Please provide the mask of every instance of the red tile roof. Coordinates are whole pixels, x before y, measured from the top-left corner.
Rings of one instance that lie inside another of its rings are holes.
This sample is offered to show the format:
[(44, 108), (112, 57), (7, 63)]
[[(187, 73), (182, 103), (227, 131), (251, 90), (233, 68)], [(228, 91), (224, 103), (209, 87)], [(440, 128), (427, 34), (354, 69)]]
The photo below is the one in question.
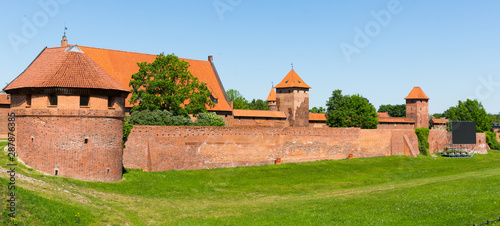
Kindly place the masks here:
[(293, 69), (292, 69), (279, 84), (274, 87), (277, 88), (292, 88), (296, 87), (301, 88), (312, 88), (306, 84), (298, 75)]
[(309, 121), (325, 121), (326, 123), (326, 114), (324, 113), (309, 113)]
[(71, 88), (85, 88), (115, 90), (129, 92), (129, 90), (116, 81), (109, 75), (90, 58), (86, 54), (81, 52), (77, 47), (59, 47), (55, 48), (45, 48), (29, 66), (26, 70), (10, 83), (4, 90), (10, 90), (22, 88), (52, 87)]
[(379, 118), (389, 118), (390, 117), (388, 113), (389, 112), (377, 112)]
[(432, 121), (434, 124), (444, 124), (449, 122), (449, 120), (447, 119), (439, 119), (433, 118)]
[(267, 102), (272, 101), (276, 101), (276, 93), (274, 88), (272, 88), (266, 100)]
[[(103, 69), (121, 84), (131, 90), (129, 83), (131, 79), (131, 75), (138, 72), (137, 62), (146, 62), (151, 63), (156, 59), (156, 55), (130, 52), (89, 47), (80, 46), (81, 49)], [(190, 72), (201, 81), (207, 84), (208, 87), (214, 97), (218, 98), (218, 103), (212, 108), (208, 108), (208, 110), (217, 111), (231, 111), (232, 109), (228, 103), (223, 85), (219, 78), (213, 65), (210, 61), (206, 61), (178, 58), (188, 62)], [(130, 94), (126, 101), (126, 107), (132, 107), (133, 105), (129, 103)]]
[(403, 99), (429, 99), (420, 87), (414, 87), (406, 98)]
[(286, 116), (284, 112), (279, 111), (275, 111), (255, 110), (248, 110), (234, 109), (233, 111), (233, 115), (236, 117), (254, 117), (273, 118), (286, 118)]
[(397, 123), (408, 124), (413, 124), (415, 123), (412, 119), (399, 117), (390, 117), (388, 118), (379, 118), (379, 123), (394, 123), (399, 124)]
[(11, 101), (10, 95), (8, 94), (0, 94), (0, 104), (5, 104), (10, 105)]

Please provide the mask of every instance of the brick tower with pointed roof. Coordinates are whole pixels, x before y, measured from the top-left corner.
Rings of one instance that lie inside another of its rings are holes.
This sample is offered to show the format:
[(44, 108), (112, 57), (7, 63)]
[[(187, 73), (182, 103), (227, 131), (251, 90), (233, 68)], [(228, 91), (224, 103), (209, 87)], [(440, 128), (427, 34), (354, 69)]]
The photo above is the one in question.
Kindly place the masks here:
[(275, 86), (276, 90), (276, 101), (277, 111), (283, 111), (286, 115), (289, 122), (290, 126), (295, 127), (309, 127), (309, 90), (311, 87), (306, 84), (293, 69), (292, 69), (279, 84)]
[(91, 181), (100, 181), (111, 182), (121, 180), (123, 163), (123, 121), (125, 105), (125, 99), (129, 93), (128, 89), (115, 80), (103, 70), (77, 46), (68, 46), (64, 47), (45, 48), (28, 67), (28, 68), (3, 89), (11, 96), (11, 109), (16, 117), (16, 148), (19, 160), (23, 161), (28, 166), (47, 174)]
[(272, 88), (266, 100), (268, 103), (270, 112), (271, 111), (275, 111), (277, 110), (276, 103), (276, 93), (274, 89), (275, 88)]
[(415, 128), (421, 127), (428, 128), (429, 126), (429, 118), (428, 103), (429, 99), (420, 87), (414, 87), (405, 99), (406, 101), (406, 118), (409, 118), (415, 121)]

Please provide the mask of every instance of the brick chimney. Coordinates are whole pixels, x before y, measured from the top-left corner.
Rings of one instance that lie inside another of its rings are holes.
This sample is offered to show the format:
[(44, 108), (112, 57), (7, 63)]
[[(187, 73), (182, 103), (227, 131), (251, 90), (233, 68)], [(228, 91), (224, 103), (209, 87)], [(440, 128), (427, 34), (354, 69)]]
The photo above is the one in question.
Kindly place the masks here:
[(67, 47), (68, 46), (68, 42), (66, 37), (65, 34), (62, 38), (61, 43), (61, 47)]
[(208, 60), (209, 62), (213, 62), (213, 57), (211, 54), (209, 57), (208, 55)]

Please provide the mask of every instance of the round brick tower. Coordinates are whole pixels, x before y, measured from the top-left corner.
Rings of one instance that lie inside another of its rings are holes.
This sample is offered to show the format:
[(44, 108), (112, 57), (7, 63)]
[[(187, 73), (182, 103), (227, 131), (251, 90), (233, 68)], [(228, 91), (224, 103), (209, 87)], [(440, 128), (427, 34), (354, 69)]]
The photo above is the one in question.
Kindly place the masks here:
[(16, 142), (18, 159), (30, 167), (48, 174), (84, 180), (109, 182), (118, 181), (122, 179), (123, 129), (123, 122), (125, 99), (129, 91), (112, 78), (75, 45), (67, 47), (45, 48), (23, 73), (10, 83), (4, 90), (12, 96), (11, 103), (11, 111), (16, 115)]

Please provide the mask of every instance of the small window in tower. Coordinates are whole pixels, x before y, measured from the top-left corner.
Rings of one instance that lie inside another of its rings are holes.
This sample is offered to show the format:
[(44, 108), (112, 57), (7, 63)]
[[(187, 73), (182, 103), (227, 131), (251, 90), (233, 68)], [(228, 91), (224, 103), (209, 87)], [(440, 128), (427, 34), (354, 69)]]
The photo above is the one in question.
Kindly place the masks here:
[(80, 106), (89, 106), (89, 102), (90, 98), (89, 95), (81, 95), (80, 98)]
[(115, 103), (115, 98), (112, 96), (108, 96), (108, 108), (113, 108)]
[(84, 140), (84, 144), (88, 144), (88, 138), (85, 138)]
[(288, 83), (288, 81), (287, 79), (285, 83)]
[(26, 97), (26, 102), (27, 106), (31, 106), (31, 94), (28, 94)]
[(55, 176), (58, 176), (58, 169), (55, 169)]
[(49, 97), (49, 105), (54, 106), (56, 106), (58, 103), (58, 96), (55, 94), (50, 94)]
[(109, 174), (110, 170), (110, 168), (107, 168), (107, 174)]

